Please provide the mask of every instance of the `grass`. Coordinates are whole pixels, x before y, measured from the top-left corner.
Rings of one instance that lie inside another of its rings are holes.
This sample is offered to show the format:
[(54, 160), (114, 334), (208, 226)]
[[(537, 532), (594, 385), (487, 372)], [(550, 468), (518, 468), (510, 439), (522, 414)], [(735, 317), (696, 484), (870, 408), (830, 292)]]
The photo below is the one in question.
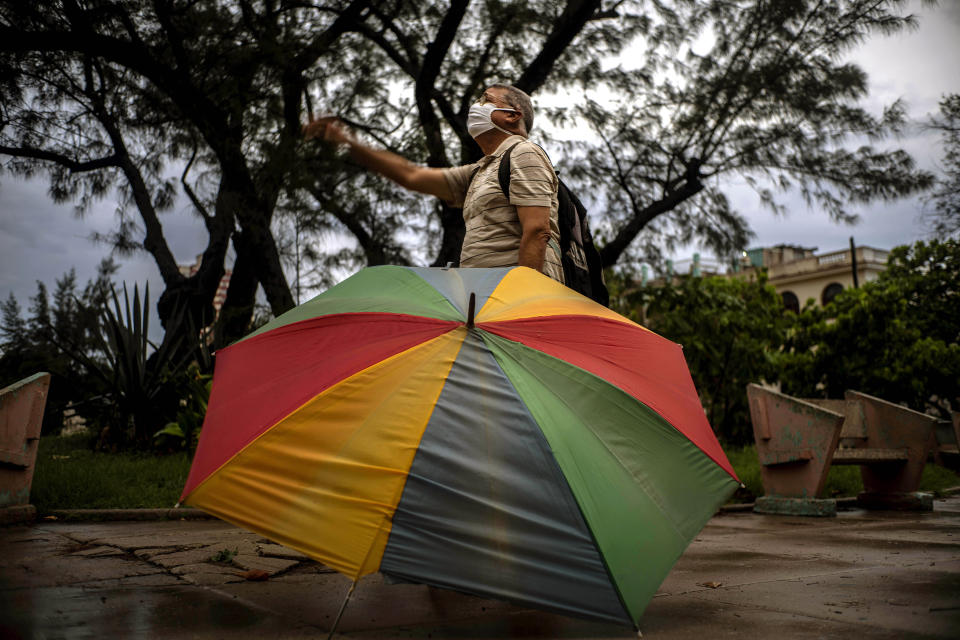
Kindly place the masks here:
[(209, 557), (209, 561), (216, 563), (230, 564), (238, 553), (238, 548), (230, 549), (224, 548)]
[[(737, 491), (730, 502), (752, 502), (754, 498), (764, 493), (760, 475), (760, 467), (754, 444), (738, 448), (730, 447), (725, 449), (729, 459), (741, 481), (747, 487)], [(855, 496), (863, 490), (863, 486), (859, 467), (855, 465), (838, 465), (830, 468), (823, 497), (840, 497)], [(960, 486), (960, 476), (947, 469), (928, 463), (924, 468), (920, 485), (920, 491), (932, 492), (939, 497), (945, 489)]]
[[(91, 451), (88, 440), (83, 437), (45, 437), (40, 439), (36, 468), (30, 500), (40, 512), (56, 509), (95, 508), (171, 508), (177, 501), (189, 473), (190, 459), (186, 453), (160, 455), (144, 453), (100, 453)], [(756, 496), (763, 495), (759, 464), (754, 445), (726, 448), (727, 455), (746, 488), (738, 490), (730, 502), (752, 502)], [(859, 469), (855, 466), (836, 466), (830, 470), (824, 497), (856, 496), (863, 489)], [(946, 488), (960, 486), (960, 476), (944, 468), (929, 464), (924, 469), (920, 489), (938, 494)]]
[(41, 513), (55, 509), (109, 508), (172, 508), (177, 501), (185, 483), (190, 465), (190, 459), (186, 453), (160, 455), (145, 453), (102, 453), (91, 451), (87, 437), (44, 437), (40, 439), (31, 495), (31, 501)]

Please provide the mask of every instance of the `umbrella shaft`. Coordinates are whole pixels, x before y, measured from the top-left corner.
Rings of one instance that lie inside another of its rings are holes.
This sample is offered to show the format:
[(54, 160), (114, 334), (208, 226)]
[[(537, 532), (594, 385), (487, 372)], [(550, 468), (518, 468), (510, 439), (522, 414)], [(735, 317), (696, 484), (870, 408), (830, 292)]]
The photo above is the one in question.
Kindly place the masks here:
[(344, 600), (328, 635), (328, 640), (332, 639), (338, 626), (350, 598), (357, 584), (357, 580), (354, 580)]

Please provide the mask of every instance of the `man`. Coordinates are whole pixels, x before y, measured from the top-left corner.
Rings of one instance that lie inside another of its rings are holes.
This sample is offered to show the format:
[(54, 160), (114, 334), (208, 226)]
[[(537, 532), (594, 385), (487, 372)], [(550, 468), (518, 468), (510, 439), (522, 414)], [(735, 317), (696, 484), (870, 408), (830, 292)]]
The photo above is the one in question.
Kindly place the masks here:
[[(305, 136), (347, 146), (352, 157), (360, 164), (410, 190), (439, 197), (453, 206), (462, 206), (466, 229), (460, 260), (460, 267), (495, 267), (519, 265), (535, 269), (560, 282), (564, 282), (559, 243), (557, 177), (550, 161), (541, 148), (527, 140), (533, 121), (533, 107), (529, 96), (517, 88), (507, 85), (495, 84), (486, 89), (469, 111), (468, 130), (485, 155), (475, 164), (443, 169), (418, 166), (391, 152), (364, 145), (347, 133), (336, 118), (323, 118), (311, 121), (304, 128)], [(511, 175), (509, 199), (500, 187), (498, 173), (501, 157), (511, 147)]]

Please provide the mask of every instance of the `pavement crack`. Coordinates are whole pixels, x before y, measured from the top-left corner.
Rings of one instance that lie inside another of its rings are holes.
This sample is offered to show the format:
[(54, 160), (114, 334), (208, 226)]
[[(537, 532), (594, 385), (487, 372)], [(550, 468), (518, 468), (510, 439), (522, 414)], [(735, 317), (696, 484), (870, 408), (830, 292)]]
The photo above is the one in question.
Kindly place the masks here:
[(767, 580), (761, 580), (733, 583), (725, 583), (718, 587), (703, 587), (681, 591), (666, 593), (661, 595), (666, 596), (691, 595), (701, 593), (721, 592), (732, 589), (767, 584), (783, 582), (801, 582), (812, 579), (846, 574), (873, 569), (877, 567), (865, 567), (861, 568), (846, 568), (842, 570), (798, 576), (788, 579), (778, 578), (774, 578)]

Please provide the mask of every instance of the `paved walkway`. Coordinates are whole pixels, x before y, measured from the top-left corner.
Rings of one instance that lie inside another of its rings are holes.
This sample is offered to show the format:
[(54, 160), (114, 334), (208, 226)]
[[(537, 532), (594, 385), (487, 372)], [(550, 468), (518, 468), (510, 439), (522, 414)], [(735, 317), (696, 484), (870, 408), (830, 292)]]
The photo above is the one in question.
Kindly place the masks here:
[[(301, 555), (219, 521), (68, 523), (42, 521), (31, 526), (0, 527), (0, 638), (324, 638), (348, 588), (350, 581)], [(846, 511), (834, 519), (806, 519), (738, 513), (715, 516), (677, 564), (640, 622), (644, 638), (665, 639), (782, 638), (960, 638), (960, 495), (936, 502), (934, 513), (911, 514)], [(636, 638), (633, 630), (549, 614), (423, 586), (384, 584), (377, 575), (361, 580), (343, 617), (337, 638)], [(269, 575), (268, 580), (247, 580), (240, 574), (253, 569)]]

